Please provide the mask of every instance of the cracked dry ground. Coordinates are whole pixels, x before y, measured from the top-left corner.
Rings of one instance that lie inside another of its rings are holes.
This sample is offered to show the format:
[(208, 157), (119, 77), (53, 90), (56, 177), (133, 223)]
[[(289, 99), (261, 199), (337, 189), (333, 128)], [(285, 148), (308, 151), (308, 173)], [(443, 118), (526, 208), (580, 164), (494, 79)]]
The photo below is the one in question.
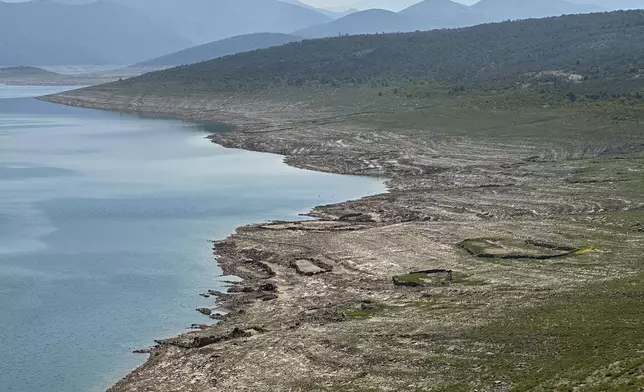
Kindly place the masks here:
[[(619, 390), (637, 390), (644, 385), (644, 340), (633, 343), (640, 357), (605, 356), (596, 361), (561, 373), (576, 351), (593, 355), (579, 338), (587, 327), (602, 330), (608, 321), (585, 313), (589, 306), (606, 300), (604, 294), (629, 293), (642, 271), (643, 230), (644, 202), (641, 185), (644, 155), (604, 145), (524, 139), (511, 141), (444, 136), (430, 141), (412, 134), (359, 132), (354, 125), (315, 126), (303, 133), (287, 129), (270, 133), (234, 132), (216, 136), (216, 141), (228, 146), (287, 153), (287, 161), (297, 166), (337, 172), (379, 174), (389, 178), (390, 193), (313, 209), (317, 221), (268, 223), (240, 228), (229, 238), (214, 245), (224, 272), (245, 279), (218, 297), (218, 305), (228, 313), (220, 324), (160, 342), (152, 351), (149, 362), (113, 387), (112, 391), (394, 391)], [(567, 256), (545, 260), (479, 258), (457, 246), (466, 239), (490, 238), (517, 242), (535, 240), (582, 250)], [(411, 286), (393, 285), (392, 277), (426, 269), (452, 270), (452, 281), (422, 280)], [(626, 310), (617, 322), (638, 324)], [(601, 333), (588, 347), (602, 348)], [(584, 319), (581, 326), (569, 318)], [(632, 300), (640, 301), (636, 290)]]

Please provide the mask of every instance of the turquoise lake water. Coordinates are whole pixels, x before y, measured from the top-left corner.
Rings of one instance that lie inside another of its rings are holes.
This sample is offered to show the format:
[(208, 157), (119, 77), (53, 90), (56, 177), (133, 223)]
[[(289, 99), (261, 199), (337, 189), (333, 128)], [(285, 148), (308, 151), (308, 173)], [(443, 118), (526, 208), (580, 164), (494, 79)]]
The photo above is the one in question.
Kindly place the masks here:
[(208, 240), (224, 238), (240, 225), (275, 219), (294, 219), (311, 207), (385, 191), (384, 184), (374, 179), (332, 175), (300, 170), (285, 166), (280, 156), (226, 149), (208, 142), (201, 127), (176, 121), (148, 119), (114, 113), (68, 107), (41, 102), (30, 97), (57, 91), (53, 88), (0, 86), (0, 359), (0, 389), (4, 392), (89, 392), (103, 390), (146, 360), (130, 351), (151, 345), (154, 339), (177, 335), (192, 324), (211, 321), (193, 310), (199, 307), (213, 307), (213, 301), (197, 295), (209, 289), (222, 289), (220, 271), (212, 256)]

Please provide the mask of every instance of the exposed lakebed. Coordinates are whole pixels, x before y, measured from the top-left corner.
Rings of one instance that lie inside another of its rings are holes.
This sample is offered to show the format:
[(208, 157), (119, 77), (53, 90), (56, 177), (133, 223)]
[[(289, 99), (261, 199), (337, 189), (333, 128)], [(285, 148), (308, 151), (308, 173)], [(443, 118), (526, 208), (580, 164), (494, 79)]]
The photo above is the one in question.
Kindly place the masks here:
[(315, 205), (337, 202), (383, 191), (385, 185), (374, 179), (340, 176), (299, 170), (283, 165), (281, 156), (226, 149), (212, 144), (204, 138), (211, 129), (176, 121), (149, 119), (115, 113), (65, 107), (25, 97), (57, 91), (56, 89), (0, 86), (0, 321), (0, 384), (6, 392), (92, 391), (104, 389), (146, 359), (130, 351), (185, 330), (191, 324), (209, 321), (194, 309), (213, 306), (212, 299), (198, 297), (199, 292), (223, 288), (221, 273), (211, 254), (209, 239), (223, 238), (240, 225), (275, 219), (293, 219)]

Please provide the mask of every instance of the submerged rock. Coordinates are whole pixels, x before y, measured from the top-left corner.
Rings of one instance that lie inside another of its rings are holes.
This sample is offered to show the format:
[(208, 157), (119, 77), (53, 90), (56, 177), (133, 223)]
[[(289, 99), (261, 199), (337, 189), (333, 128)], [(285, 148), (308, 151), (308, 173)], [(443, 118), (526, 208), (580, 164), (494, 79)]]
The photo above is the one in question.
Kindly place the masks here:
[(198, 312), (204, 315), (209, 316), (212, 314), (212, 310), (208, 308), (200, 308), (196, 309)]
[(227, 315), (217, 312), (209, 315), (210, 318), (214, 320), (221, 321), (225, 320)]

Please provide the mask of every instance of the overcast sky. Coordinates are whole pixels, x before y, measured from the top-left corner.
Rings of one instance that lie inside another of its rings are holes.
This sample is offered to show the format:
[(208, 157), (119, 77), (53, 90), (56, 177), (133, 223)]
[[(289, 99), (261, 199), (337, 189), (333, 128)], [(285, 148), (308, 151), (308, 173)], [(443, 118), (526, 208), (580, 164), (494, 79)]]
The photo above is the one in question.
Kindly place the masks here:
[[(310, 5), (317, 7), (334, 7), (349, 6), (357, 3), (362, 0), (299, 0)], [(379, 3), (388, 3), (393, 5), (401, 3), (402, 4), (412, 3), (422, 1), (420, 0), (378, 0)], [(470, 4), (474, 3), (479, 0), (454, 0), (464, 4)], [(28, 0), (0, 0), (0, 1), (11, 2), (19, 2), (30, 1)]]
[[(323, 7), (327, 6), (331, 7), (344, 6), (349, 6), (356, 3), (361, 0), (299, 0), (305, 3), (318, 7)], [(478, 0), (454, 0), (464, 4), (473, 4)], [(391, 0), (389, 1), (391, 4), (395, 4), (399, 2), (409, 2), (405, 0)]]

